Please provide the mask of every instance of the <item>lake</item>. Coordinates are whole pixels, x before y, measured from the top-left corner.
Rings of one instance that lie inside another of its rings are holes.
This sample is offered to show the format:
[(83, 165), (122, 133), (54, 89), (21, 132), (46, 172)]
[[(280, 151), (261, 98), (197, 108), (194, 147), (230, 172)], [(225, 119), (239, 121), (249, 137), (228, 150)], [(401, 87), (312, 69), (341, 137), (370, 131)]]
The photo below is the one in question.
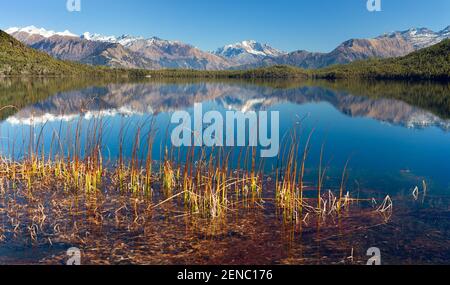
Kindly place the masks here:
[[(322, 164), (328, 167), (323, 183), (323, 190), (338, 191), (345, 176), (345, 192), (366, 201), (343, 217), (339, 215), (326, 222), (304, 219), (288, 224), (278, 213), (279, 207), (270, 201), (270, 194), (262, 194), (263, 200), (239, 213), (229, 213), (219, 222), (206, 218), (189, 221), (179, 208), (177, 214), (168, 217), (169, 208), (145, 215), (139, 226), (130, 222), (133, 218), (127, 212), (123, 221), (106, 222), (115, 211), (108, 211), (109, 197), (118, 205), (132, 205), (132, 200), (116, 196), (108, 186), (99, 200), (106, 211), (100, 212), (101, 222), (87, 218), (85, 211), (77, 218), (68, 214), (59, 218), (81, 219), (78, 239), (68, 238), (74, 227), (49, 235), (43, 228), (16, 230), (18, 218), (10, 220), (12, 209), (8, 202), (12, 196), (5, 190), (0, 202), (4, 236), (0, 248), (0, 263), (64, 263), (66, 249), (74, 245), (87, 251), (86, 262), (96, 264), (113, 263), (180, 264), (330, 264), (349, 263), (364, 264), (367, 259), (366, 250), (372, 247), (380, 247), (385, 264), (450, 263), (449, 228), (450, 168), (450, 89), (447, 84), (429, 83), (387, 82), (273, 81), (155, 80), (100, 82), (94, 80), (0, 79), (1, 106), (15, 105), (2, 110), (0, 128), (0, 152), (3, 158), (20, 161), (30, 155), (30, 141), (36, 146), (36, 154), (50, 160), (62, 154), (79, 152), (81, 160), (93, 144), (92, 137), (101, 132), (101, 156), (106, 169), (121, 160), (132, 161), (134, 157), (142, 166), (149, 149), (145, 134), (153, 133), (151, 155), (156, 165), (170, 154), (182, 164), (191, 149), (171, 147), (169, 137), (176, 124), (170, 124), (172, 113), (179, 111), (194, 113), (194, 103), (202, 103), (203, 112), (212, 111), (225, 112), (278, 111), (280, 117), (281, 157), (290, 147), (289, 135), (295, 130), (298, 141), (297, 161), (301, 161), (307, 138), (311, 133), (304, 177), (307, 198), (314, 196), (323, 148)], [(256, 164), (267, 181), (261, 183), (262, 193), (273, 193), (271, 184), (280, 166), (280, 157), (261, 159), (257, 157)], [(392, 197), (394, 210), (388, 218), (366, 214), (377, 208), (386, 196)], [(231, 151), (230, 169), (242, 169), (242, 154), (247, 148), (227, 147)], [(24, 212), (30, 202), (25, 194), (22, 199), (14, 200)], [(32, 208), (36, 210), (56, 206), (36, 203)], [(147, 209), (146, 202), (139, 200), (138, 208)], [(78, 139), (71, 139), (73, 132), (79, 133)], [(59, 198), (71, 204), (70, 197)], [(39, 237), (30, 239), (28, 232)], [(413, 193), (417, 186), (419, 199)], [(50, 208), (47, 217), (54, 217)], [(17, 191), (2, 179), (2, 183)], [(47, 193), (39, 199), (46, 201)], [(58, 223), (52, 221), (53, 231)], [(215, 151), (207, 148), (206, 153)]]

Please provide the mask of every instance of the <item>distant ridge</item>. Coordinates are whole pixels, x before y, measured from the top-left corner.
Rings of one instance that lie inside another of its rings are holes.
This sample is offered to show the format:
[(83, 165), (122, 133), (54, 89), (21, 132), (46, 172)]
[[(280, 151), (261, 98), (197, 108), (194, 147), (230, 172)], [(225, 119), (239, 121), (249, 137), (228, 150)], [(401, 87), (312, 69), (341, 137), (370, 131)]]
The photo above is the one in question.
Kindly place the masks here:
[(313, 76), (317, 77), (330, 79), (349, 78), (356, 78), (354, 77), (377, 79), (391, 79), (414, 80), (422, 80), (426, 79), (435, 80), (450, 81), (450, 39), (445, 40), (428, 48), (422, 49), (400, 58), (382, 59), (373, 59), (355, 62), (344, 65), (338, 65), (315, 71)]
[(58, 59), (68, 60), (95, 65), (100, 65), (119, 68), (154, 69), (176, 68), (185, 69), (210, 70), (221, 70), (230, 68), (230, 62), (222, 57), (206, 52), (202, 51), (194, 46), (176, 41), (169, 41), (154, 37), (146, 39), (142, 37), (137, 37), (125, 35), (119, 37), (111, 36), (104, 36), (97, 34), (85, 33), (80, 36), (75, 35), (67, 31), (63, 33), (59, 33), (32, 26), (24, 28), (11, 28), (7, 30), (10, 34), (27, 45), (35, 49), (45, 52)]
[(146, 38), (139, 36), (124, 35), (120, 36), (107, 36), (87, 32), (82, 35), (76, 35), (68, 31), (56, 32), (30, 26), (23, 28), (9, 28), (7, 32), (30, 47), (43, 51), (59, 59), (75, 61), (95, 65), (101, 65), (120, 68), (133, 68), (154, 70), (171, 68), (182, 69), (210, 70), (249, 69), (279, 65), (289, 65), (306, 69), (314, 69), (326, 67), (336, 64), (343, 64), (371, 58), (385, 58), (400, 57), (410, 53), (436, 44), (450, 37), (450, 26), (438, 32), (425, 28), (413, 28), (403, 31), (387, 33), (371, 39), (351, 39), (344, 42), (329, 53), (321, 53), (299, 50), (288, 53), (275, 49), (269, 45), (250, 40), (240, 42), (222, 47), (213, 52), (202, 51), (192, 45), (180, 42), (161, 39), (157, 37)]
[(158, 70), (152, 71), (141, 69), (115, 69), (85, 65), (68, 61), (57, 60), (45, 53), (37, 51), (26, 46), (8, 34), (0, 30), (0, 75), (7, 76), (25, 75), (36, 76), (60, 76), (64, 75), (93, 76), (128, 76), (137, 77), (202, 78), (265, 78), (269, 79), (280, 78), (324, 78), (328, 79), (353, 78), (420, 80), (426, 79), (450, 81), (450, 38), (432, 46), (420, 50), (403, 57), (387, 59), (369, 59), (343, 65), (337, 65), (317, 70), (307, 70), (289, 66), (278, 66), (248, 70), (224, 71), (201, 71), (177, 69)]
[(256, 63), (239, 67), (244, 69), (267, 66), (278, 65), (290, 65), (307, 69), (314, 69), (321, 68), (336, 64), (344, 64), (360, 60), (372, 58), (388, 58), (405, 56), (410, 53), (436, 44), (445, 39), (450, 38), (450, 25), (444, 29), (438, 32), (434, 32), (426, 28), (414, 28), (404, 31), (388, 33), (372, 39), (351, 39), (344, 42), (331, 52), (327, 53), (319, 53), (300, 50), (276, 57), (267, 57)]
[(72, 75), (93, 72), (93, 68), (75, 63), (58, 60), (44, 53), (37, 51), (26, 46), (6, 33), (0, 30), (0, 75), (44, 75), (48, 76), (55, 75)]
[(131, 77), (136, 76), (136, 70), (114, 69), (101, 66), (96, 67), (71, 61), (56, 59), (46, 53), (36, 50), (25, 45), (0, 29), (0, 76), (42, 76), (51, 77), (72, 76), (93, 78), (98, 77)]

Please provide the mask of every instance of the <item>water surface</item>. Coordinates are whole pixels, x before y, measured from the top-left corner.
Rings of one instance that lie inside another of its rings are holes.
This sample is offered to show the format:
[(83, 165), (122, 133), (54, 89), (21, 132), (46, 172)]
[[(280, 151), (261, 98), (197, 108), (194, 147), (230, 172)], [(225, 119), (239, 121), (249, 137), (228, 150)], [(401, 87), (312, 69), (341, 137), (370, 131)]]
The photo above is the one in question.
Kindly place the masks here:
[[(358, 248), (359, 262), (364, 262), (364, 248), (377, 245), (384, 246), (390, 263), (450, 263), (450, 251), (445, 242), (449, 237), (449, 229), (444, 221), (448, 215), (448, 205), (446, 196), (450, 196), (450, 121), (449, 86), (435, 83), (380, 83), (317, 82), (167, 81), (112, 82), (59, 82), (48, 80), (0, 79), (2, 104), (18, 106), (3, 110), (0, 126), (0, 149), (3, 156), (19, 159), (27, 154), (27, 144), (30, 140), (30, 129), (34, 140), (42, 137), (46, 154), (53, 150), (55, 133), (63, 139), (65, 133), (73, 131), (81, 121), (81, 142), (86, 142), (94, 124), (100, 121), (104, 128), (102, 153), (110, 162), (119, 158), (119, 137), (125, 128), (124, 156), (130, 157), (137, 128), (147, 129), (149, 121), (153, 121), (153, 128), (158, 130), (154, 141), (153, 158), (158, 161), (166, 146), (171, 147), (166, 135), (175, 125), (170, 124), (171, 114), (181, 109), (193, 113), (194, 103), (203, 103), (203, 111), (216, 110), (223, 114), (230, 109), (241, 112), (256, 111), (280, 111), (280, 136), (298, 127), (304, 138), (314, 129), (311, 151), (308, 157), (306, 178), (312, 186), (316, 181), (321, 146), (325, 142), (325, 160), (329, 161), (330, 171), (325, 182), (325, 188), (336, 189), (345, 163), (349, 160), (348, 191), (372, 197), (394, 196), (402, 206), (388, 224), (355, 233), (351, 229), (338, 238), (326, 236), (336, 229), (332, 227), (321, 236), (314, 234), (314, 230), (286, 243), (277, 218), (267, 210), (262, 213), (247, 213), (241, 223), (235, 223), (225, 234), (219, 235), (222, 256), (210, 254), (211, 260), (200, 258), (198, 253), (183, 257), (180, 252), (186, 251), (186, 243), (203, 250), (211, 246), (198, 232), (183, 232), (183, 221), (170, 224), (166, 221), (152, 225), (159, 231), (152, 236), (159, 244), (146, 245), (156, 251), (175, 247), (167, 263), (187, 262), (194, 263), (321, 263), (322, 256), (330, 256), (330, 263), (340, 263), (354, 246)], [(5, 262), (50, 260), (45, 254), (21, 253), (11, 252), (0, 246), (0, 252), (5, 252)], [(411, 201), (414, 187), (423, 185), (423, 180), (427, 185), (430, 200), (418, 205)], [(272, 175), (277, 163), (277, 157), (264, 162), (265, 174)], [(248, 251), (252, 247), (261, 252), (252, 258), (239, 256), (239, 252)], [(171, 232), (172, 245), (159, 243), (165, 237), (162, 232)], [(252, 232), (238, 230), (245, 224), (252, 224)], [(55, 244), (48, 253), (57, 252), (64, 244)], [(413, 257), (407, 254), (414, 245), (419, 248)], [(70, 148), (70, 142), (62, 140), (61, 148)], [(160, 263), (164, 258), (145, 261), (149, 263)], [(238, 242), (242, 245), (233, 251), (233, 244)], [(146, 141), (142, 140), (140, 148), (145, 150)], [(434, 243), (425, 250), (423, 244)], [(143, 255), (146, 247), (142, 245)]]
[[(25, 155), (24, 145), (29, 141), (30, 125), (35, 135), (40, 133), (42, 127), (42, 136), (46, 143), (46, 150), (50, 152), (53, 135), (56, 131), (63, 138), (68, 129), (74, 130), (82, 118), (84, 134), (90, 130), (91, 125), (100, 120), (105, 127), (103, 138), (103, 154), (112, 160), (119, 156), (119, 130), (126, 128), (125, 136), (124, 155), (131, 156), (133, 139), (138, 127), (149, 128), (149, 120), (154, 120), (153, 128), (158, 130), (154, 144), (153, 157), (157, 160), (161, 152), (160, 148), (171, 144), (166, 135), (177, 125), (169, 123), (173, 111), (186, 110), (192, 114), (194, 103), (203, 103), (203, 113), (212, 110), (220, 111), (225, 117), (225, 111), (232, 110), (241, 112), (254, 111), (280, 111), (280, 137), (292, 130), (301, 120), (301, 127), (304, 137), (313, 129), (312, 147), (307, 166), (312, 170), (318, 167), (318, 160), (322, 143), (326, 144), (326, 160), (330, 160), (331, 170), (338, 173), (350, 157), (351, 180), (359, 181), (364, 187), (388, 193), (406, 192), (425, 179), (434, 192), (445, 195), (450, 193), (448, 174), (450, 170), (450, 124), (442, 98), (449, 89), (446, 85), (429, 84), (369, 83), (352, 85), (317, 82), (292, 82), (286, 83), (268, 82), (249, 83), (245, 82), (139, 82), (135, 83), (111, 83), (60, 92), (19, 109), (15, 114), (6, 117), (0, 125), (2, 138), (1, 149), (4, 155), (14, 155), (19, 157)], [(276, 164), (276, 158), (265, 163), (266, 172), (270, 172)], [(35, 92), (32, 85), (21, 91), (17, 95)], [(10, 85), (9, 91), (22, 84), (15, 82), (2, 82)], [(407, 96), (410, 89), (409, 103), (398, 99)], [(423, 98), (417, 102), (413, 100), (421, 94)], [(146, 142), (142, 139), (142, 149), (146, 149)]]

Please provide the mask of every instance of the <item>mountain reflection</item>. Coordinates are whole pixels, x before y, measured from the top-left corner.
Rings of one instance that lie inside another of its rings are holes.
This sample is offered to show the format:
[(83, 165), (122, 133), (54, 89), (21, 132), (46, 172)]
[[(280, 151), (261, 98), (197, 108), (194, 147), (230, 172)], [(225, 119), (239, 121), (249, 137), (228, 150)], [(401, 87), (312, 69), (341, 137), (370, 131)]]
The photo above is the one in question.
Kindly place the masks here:
[(7, 118), (8, 122), (15, 124), (25, 124), (59, 120), (66, 121), (82, 116), (87, 119), (98, 116), (135, 115), (155, 114), (190, 108), (194, 103), (212, 101), (226, 109), (242, 111), (257, 110), (265, 109), (278, 104), (286, 103), (301, 104), (325, 102), (333, 106), (342, 113), (352, 117), (366, 117), (393, 124), (413, 128), (420, 128), (428, 126), (437, 126), (446, 130), (450, 129), (450, 121), (420, 107), (412, 105), (400, 100), (370, 95), (366, 96), (345, 90), (339, 90), (333, 86), (314, 85), (314, 83), (285, 88), (273, 87), (257, 84), (218, 82), (171, 83), (152, 82), (143, 83), (113, 83), (98, 87), (90, 87), (72, 91), (65, 91), (20, 109), (16, 114)]

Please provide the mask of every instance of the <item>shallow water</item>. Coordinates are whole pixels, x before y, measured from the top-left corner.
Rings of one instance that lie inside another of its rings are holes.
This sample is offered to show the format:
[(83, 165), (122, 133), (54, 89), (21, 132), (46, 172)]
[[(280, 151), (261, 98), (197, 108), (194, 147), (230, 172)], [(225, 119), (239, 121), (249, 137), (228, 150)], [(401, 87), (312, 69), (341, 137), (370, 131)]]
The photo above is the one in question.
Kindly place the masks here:
[[(158, 131), (155, 136), (153, 158), (158, 161), (167, 144), (166, 133), (176, 126), (169, 124), (171, 114), (179, 109), (193, 113), (194, 103), (203, 103), (203, 111), (217, 110), (223, 114), (228, 110), (245, 111), (280, 111), (280, 136), (300, 126), (303, 144), (308, 133), (314, 128), (306, 169), (306, 179), (312, 186), (316, 181), (321, 145), (325, 143), (325, 161), (329, 161), (330, 168), (324, 187), (331, 190), (337, 187), (346, 161), (350, 158), (347, 190), (354, 196), (382, 199), (387, 195), (393, 197), (395, 211), (388, 221), (371, 211), (363, 213), (357, 207), (345, 216), (319, 226), (313, 221), (286, 225), (276, 212), (276, 206), (269, 202), (230, 213), (220, 222), (187, 219), (178, 208), (147, 212), (143, 201), (141, 219), (136, 225), (130, 212), (125, 211), (123, 220), (113, 220), (119, 205), (133, 205), (115, 194), (103, 194), (93, 212), (83, 208), (77, 215), (67, 208), (71, 202), (61, 203), (62, 211), (54, 214), (50, 208), (48, 214), (52, 227), (72, 217), (65, 232), (77, 232), (78, 237), (49, 235), (35, 243), (23, 235), (6, 234), (12, 227), (9, 217), (3, 216), (4, 241), (0, 246), (0, 263), (62, 263), (66, 258), (65, 250), (73, 245), (83, 249), (86, 263), (217, 264), (307, 264), (366, 263), (366, 249), (376, 246), (381, 248), (384, 263), (450, 263), (449, 205), (447, 198), (450, 193), (450, 110), (447, 103), (450, 93), (448, 85), (399, 83), (282, 82), (201, 81), (185, 82), (89, 82), (60, 84), (51, 81), (1, 80), (0, 87), (4, 105), (17, 105), (17, 109), (9, 108), (3, 111), (0, 125), (1, 149), (2, 156), (19, 159), (27, 155), (31, 129), (33, 140), (43, 139), (46, 156), (55, 149), (55, 133), (61, 138), (60, 149), (72, 148), (73, 141), (64, 141), (65, 134), (74, 131), (81, 121), (81, 144), (86, 144), (95, 124), (103, 124), (102, 153), (112, 163), (119, 157), (119, 136), (125, 128), (124, 156), (131, 157), (135, 135), (139, 126), (145, 131), (152, 119)], [(427, 197), (413, 202), (412, 192), (415, 186), (422, 187), (424, 180), (427, 186)], [(278, 162), (276, 158), (264, 162), (265, 174), (271, 175)], [(43, 193), (34, 198), (39, 200), (68, 199), (61, 197), (49, 198)], [(9, 211), (5, 197), (0, 204), (3, 214)], [(146, 150), (146, 141), (142, 138), (141, 149)], [(24, 207), (37, 207), (37, 201), (33, 206), (23, 202)]]

